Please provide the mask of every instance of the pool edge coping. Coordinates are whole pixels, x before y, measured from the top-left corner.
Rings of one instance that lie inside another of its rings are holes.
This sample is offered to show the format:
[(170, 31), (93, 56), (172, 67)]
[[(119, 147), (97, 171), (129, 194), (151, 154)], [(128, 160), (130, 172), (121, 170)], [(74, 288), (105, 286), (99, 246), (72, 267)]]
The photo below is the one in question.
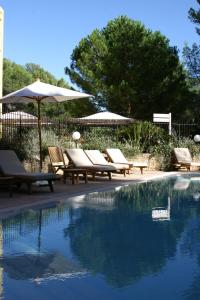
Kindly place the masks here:
[(53, 194), (53, 199), (44, 199), (36, 203), (32, 202), (33, 203), (26, 203), (14, 206), (15, 207), (0, 208), (0, 219), (2, 219), (6, 218), (10, 216), (16, 215), (20, 213), (29, 209), (38, 209), (48, 207), (48, 205), (53, 206), (51, 205), (56, 205), (68, 203), (72, 203), (77, 197), (85, 197), (90, 194), (94, 193), (111, 191), (117, 187), (123, 187), (136, 184), (141, 184), (147, 182), (166, 178), (185, 174), (195, 174), (197, 173), (191, 172), (184, 173), (176, 171), (172, 171), (174, 172), (168, 172), (160, 174), (153, 175), (149, 177), (131, 180), (130, 181), (122, 180), (122, 182), (114, 182), (114, 181), (109, 184), (109, 186), (98, 187), (98, 191), (94, 191), (94, 188), (92, 191), (92, 187), (91, 185), (91, 190), (83, 193), (80, 192), (76, 192), (64, 199), (63, 200), (64, 193), (62, 192), (57, 194)]

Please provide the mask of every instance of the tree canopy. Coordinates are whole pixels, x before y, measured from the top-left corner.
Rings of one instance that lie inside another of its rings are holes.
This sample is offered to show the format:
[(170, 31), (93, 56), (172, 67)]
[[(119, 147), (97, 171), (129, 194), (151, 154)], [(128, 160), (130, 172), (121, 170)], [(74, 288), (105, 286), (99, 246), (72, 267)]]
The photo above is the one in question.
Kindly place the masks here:
[[(189, 12), (188, 13), (189, 19), (194, 23), (198, 25), (200, 25), (200, 9), (195, 10), (194, 8), (190, 8)], [(200, 28), (198, 27), (196, 27), (196, 30), (199, 35), (200, 35)], [(199, 5), (200, 5), (200, 0), (196, 0)]]
[(5, 59), (4, 58), (3, 67), (3, 95), (6, 95), (27, 85), (31, 84), (32, 80), (32, 74), (27, 71), (25, 67), (10, 61), (11, 60)]
[(194, 43), (191, 48), (186, 44), (184, 48), (183, 49), (183, 56), (184, 62), (187, 68), (188, 74), (190, 78), (191, 82), (192, 85), (196, 85), (200, 84), (200, 45)]
[[(4, 59), (3, 72), (3, 95), (6, 95), (21, 88), (34, 82), (38, 78), (43, 82), (66, 88), (71, 88), (67, 82), (63, 78), (57, 79), (49, 72), (45, 70), (39, 65), (31, 63), (28, 63), (24, 66), (15, 63), (7, 59)], [(49, 103), (45, 103), (42, 107), (42, 113), (50, 117), (63, 116), (69, 116), (78, 117), (92, 113), (95, 111), (94, 107), (89, 100), (75, 100), (77, 101), (72, 101), (56, 104)], [(32, 113), (36, 113), (37, 109), (36, 104), (32, 103), (26, 104), (21, 103), (13, 104), (6, 105), (8, 109), (16, 110), (22, 109), (27, 112)]]
[[(200, 93), (199, 94), (200, 78), (200, 45), (196, 43), (195, 43), (190, 47), (186, 44), (183, 49), (183, 59), (188, 75), (189, 79), (189, 83), (191, 87), (194, 92), (195, 93), (193, 99), (194, 97), (196, 103), (199, 103), (199, 99)], [(192, 8), (189, 9), (188, 15), (189, 19), (194, 23), (200, 25), (200, 9), (196, 10)], [(197, 34), (200, 35), (200, 30), (197, 26), (196, 28)], [(197, 1), (200, 6), (200, 0), (197, 0)], [(199, 111), (199, 106), (198, 109)]]
[(103, 106), (112, 111), (126, 116), (144, 119), (152, 119), (152, 114), (156, 112), (171, 112), (176, 114), (176, 116), (182, 116), (186, 109), (188, 93), (188, 90), (183, 69), (179, 62), (178, 53), (176, 47), (169, 46), (169, 40), (158, 31), (154, 32), (144, 27), (140, 22), (132, 20), (125, 16), (121, 16), (109, 22), (106, 27), (101, 30), (96, 29), (89, 35), (81, 40), (78, 46), (73, 50), (70, 67), (66, 67), (65, 71), (70, 77), (71, 81), (87, 92), (93, 94), (99, 107)]
[[(194, 43), (191, 48), (186, 44), (183, 49), (183, 57), (185, 65), (187, 69), (190, 81), (192, 86), (195, 85), (199, 85), (200, 81), (200, 46), (196, 43)], [(188, 16), (191, 21), (196, 24), (200, 25), (200, 9), (196, 10), (194, 8), (190, 8), (188, 12)], [(200, 36), (200, 30), (197, 26), (196, 28), (197, 34), (199, 34)], [(196, 0), (198, 3), (200, 6), (200, 0)]]

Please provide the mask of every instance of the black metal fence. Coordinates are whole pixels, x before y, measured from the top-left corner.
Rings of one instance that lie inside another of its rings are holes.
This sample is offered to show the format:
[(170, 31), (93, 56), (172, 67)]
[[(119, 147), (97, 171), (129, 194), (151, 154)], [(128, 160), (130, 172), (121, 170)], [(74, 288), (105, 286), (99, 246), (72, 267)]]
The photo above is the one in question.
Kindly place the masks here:
[[(87, 120), (70, 118), (66, 119), (57, 119), (44, 117), (41, 121), (41, 126), (43, 131), (47, 132), (54, 132), (56, 136), (64, 136), (71, 135), (73, 131), (78, 131), (81, 133), (91, 130), (93, 128), (110, 128), (114, 129), (123, 126), (130, 126), (134, 121), (119, 120), (115, 121), (104, 121), (106, 120), (92, 121), (88, 122)], [(33, 134), (34, 130), (37, 131), (37, 123), (38, 121), (36, 117), (17, 112), (12, 114), (7, 117), (3, 117), (0, 121), (0, 147), (7, 145), (21, 147), (22, 143), (25, 142), (24, 139), (29, 133)], [(179, 138), (186, 137), (193, 138), (195, 134), (200, 134), (200, 124), (191, 122), (184, 122), (174, 121), (172, 124), (172, 134)], [(154, 123), (154, 125), (159, 126), (163, 128), (168, 132), (168, 124)]]
[[(172, 134), (178, 138), (181, 139), (179, 138), (185, 137), (193, 139), (193, 138), (196, 134), (200, 134), (200, 123), (196, 123), (188, 121), (189, 122), (183, 121), (174, 121), (172, 124)], [(168, 133), (169, 130), (169, 127), (167, 123), (153, 123), (156, 125), (160, 127), (165, 129)]]
[[(134, 122), (133, 120), (128, 120), (107, 121), (103, 120), (95, 121), (97, 120), (88, 121), (83, 119), (73, 118), (51, 118), (43, 117), (41, 120), (41, 128), (43, 133), (45, 132), (46, 136), (54, 134), (58, 137), (70, 137), (74, 131), (78, 131), (82, 134), (89, 131), (94, 128), (98, 129), (99, 128), (115, 129), (124, 126), (128, 126)], [(26, 138), (31, 135), (37, 135), (38, 121), (36, 117), (19, 112), (15, 112), (7, 115), (5, 114), (0, 120), (0, 147), (6, 148), (4, 146), (12, 147), (13, 145), (17, 148), (21, 148), (22, 143), (26, 142)]]

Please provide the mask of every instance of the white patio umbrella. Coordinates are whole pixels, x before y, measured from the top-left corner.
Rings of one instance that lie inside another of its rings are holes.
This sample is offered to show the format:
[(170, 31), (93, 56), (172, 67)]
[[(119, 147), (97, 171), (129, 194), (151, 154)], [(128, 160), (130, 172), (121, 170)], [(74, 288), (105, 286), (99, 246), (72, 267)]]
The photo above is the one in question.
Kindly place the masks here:
[(41, 102), (50, 102), (54, 103), (57, 102), (61, 102), (71, 100), (91, 97), (91, 95), (84, 93), (79, 92), (64, 88), (59, 87), (41, 82), (38, 79), (37, 81), (17, 91), (11, 93), (5, 96), (0, 99), (0, 103), (24, 103), (37, 102), (38, 108), (38, 129), (39, 141), (40, 163), (40, 169), (42, 169), (42, 149), (41, 128)]
[(36, 118), (35, 116), (25, 112), (21, 111), (13, 111), (11, 112), (2, 114), (1, 118), (0, 119), (3, 120), (28, 120), (26, 119), (31, 120), (37, 120), (37, 116)]
[(86, 117), (82, 117), (81, 119), (92, 120), (130, 120), (130, 118), (124, 117), (120, 115), (110, 112), (106, 111), (97, 113), (94, 114)]
[(12, 112), (5, 113), (0, 116), (0, 122), (3, 122), (1, 123), (6, 125), (10, 124), (14, 124), (19, 126), (24, 125), (28, 125), (26, 126), (33, 125), (37, 124), (37, 117), (28, 113), (21, 111), (10, 111)]

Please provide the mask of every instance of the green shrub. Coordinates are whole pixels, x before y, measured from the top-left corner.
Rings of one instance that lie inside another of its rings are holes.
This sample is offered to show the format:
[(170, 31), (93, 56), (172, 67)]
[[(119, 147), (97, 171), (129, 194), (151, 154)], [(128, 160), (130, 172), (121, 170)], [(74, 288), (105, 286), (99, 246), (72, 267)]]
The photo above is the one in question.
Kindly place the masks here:
[(156, 145), (163, 142), (168, 142), (169, 138), (168, 135), (165, 130), (155, 125), (150, 122), (144, 121), (146, 122), (137, 122), (128, 127), (122, 128), (124, 129), (119, 129), (118, 134), (119, 137), (128, 141), (132, 141), (132, 144), (137, 145), (144, 152), (149, 152), (149, 148), (153, 145)]
[(89, 131), (85, 131), (85, 132), (82, 137), (81, 142), (81, 147), (85, 149), (97, 149), (101, 151), (102, 152), (107, 148), (117, 148), (121, 149), (124, 153), (124, 154), (128, 156), (132, 156), (141, 152), (141, 147), (140, 149), (139, 145), (134, 145), (131, 140), (127, 140), (123, 141), (123, 142), (119, 140), (115, 130), (111, 128), (93, 128), (93, 129)]
[[(32, 161), (38, 159), (39, 159), (39, 141), (38, 130), (36, 129), (32, 129), (34, 130), (31, 130), (23, 136), (22, 145), (23, 159), (26, 159)], [(42, 141), (42, 153), (44, 158), (48, 153), (48, 146), (61, 146), (61, 143), (59, 137), (51, 130), (43, 130), (41, 131)]]

